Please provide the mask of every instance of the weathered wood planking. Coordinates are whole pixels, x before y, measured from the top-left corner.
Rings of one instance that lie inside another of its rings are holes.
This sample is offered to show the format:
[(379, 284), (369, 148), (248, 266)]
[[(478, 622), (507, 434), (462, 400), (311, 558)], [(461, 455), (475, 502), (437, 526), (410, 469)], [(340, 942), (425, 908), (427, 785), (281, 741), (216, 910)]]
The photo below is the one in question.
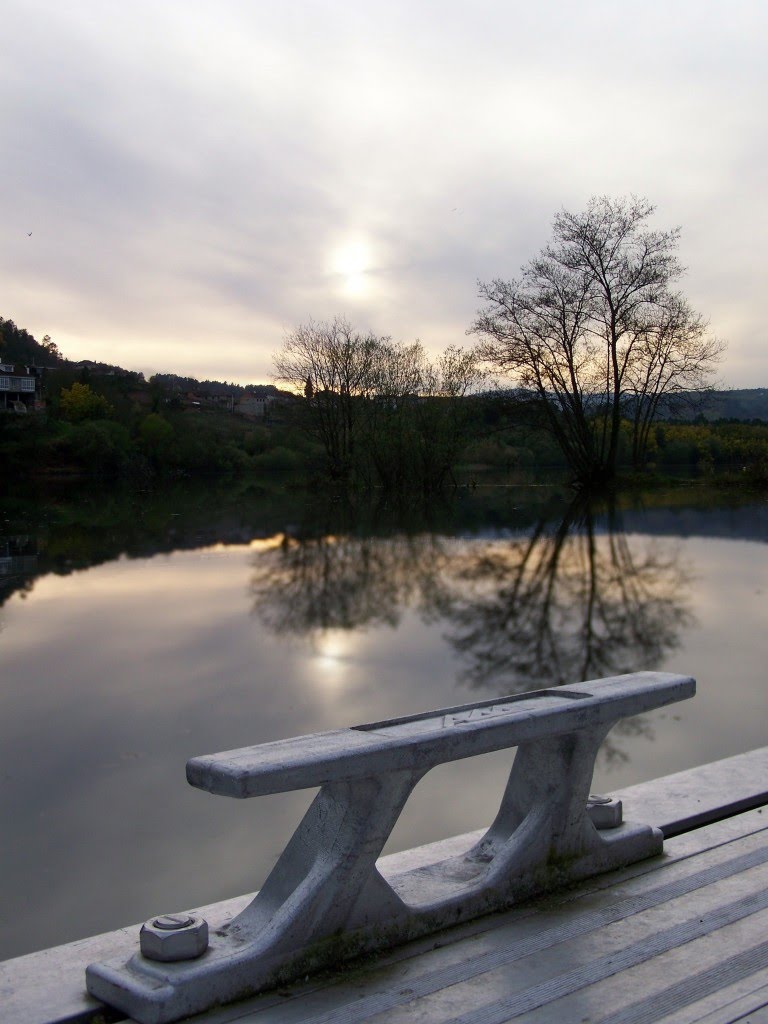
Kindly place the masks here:
[(200, 1016), (205, 1024), (423, 1024), (501, 1024), (512, 1019), (531, 1024), (557, 1024), (586, 1021), (603, 1024), (644, 1024), (662, 1020), (679, 1022), (713, 1018), (725, 1022), (765, 1006), (768, 999), (768, 813), (755, 810), (671, 840), (662, 863), (638, 865), (454, 931), (437, 948), (415, 943), (338, 979), (285, 992), (280, 1002), (273, 995)]

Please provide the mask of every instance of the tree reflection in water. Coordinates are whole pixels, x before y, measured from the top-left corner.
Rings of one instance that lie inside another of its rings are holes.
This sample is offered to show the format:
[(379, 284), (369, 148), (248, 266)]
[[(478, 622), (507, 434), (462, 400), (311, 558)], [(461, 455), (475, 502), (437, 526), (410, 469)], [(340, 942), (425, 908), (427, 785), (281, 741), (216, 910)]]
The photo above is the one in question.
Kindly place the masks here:
[(404, 608), (423, 604), (426, 597), (433, 593), (447, 561), (444, 538), (428, 533), (418, 535), (396, 534), (390, 537), (345, 535), (301, 536), (284, 535), (279, 546), (256, 555), (251, 583), (256, 611), (263, 623), (277, 634), (305, 637), (314, 642), (329, 630), (350, 630), (373, 625), (397, 626)]
[[(454, 583), (448, 588), (442, 614), (450, 623), (447, 637), (463, 665), (459, 677), (474, 688), (507, 693), (661, 667), (666, 657), (679, 646), (681, 631), (693, 623), (687, 597), (692, 575), (683, 562), (678, 543), (646, 537), (631, 543), (621, 528), (616, 508), (609, 507), (602, 522), (590, 500), (576, 498), (555, 528), (543, 518), (529, 537), (504, 544), (489, 543), (461, 554), (450, 565)], [(647, 718), (639, 717), (619, 722), (610, 736), (652, 734)], [(625, 757), (609, 736), (601, 754), (609, 761)]]
[(529, 537), (503, 544), (489, 543), (458, 556), (451, 565), (452, 584), (443, 614), (451, 623), (450, 642), (466, 663), (461, 676), (472, 686), (492, 689), (513, 684), (516, 690), (656, 668), (678, 646), (680, 630), (691, 623), (686, 596), (690, 581), (677, 544), (648, 537), (631, 544), (620, 527), (615, 509), (608, 509), (603, 526), (591, 503), (577, 498), (554, 530), (542, 519)]
[[(601, 508), (582, 496), (572, 502), (558, 522), (544, 514), (529, 533), (518, 538), (460, 540), (429, 532), (383, 536), (359, 535), (353, 532), (285, 535), (280, 545), (257, 554), (251, 583), (256, 614), (276, 634), (305, 637), (315, 644), (330, 630), (349, 630), (372, 625), (396, 626), (405, 608), (415, 609), (425, 621), (438, 622), (457, 657), (459, 680), (469, 687), (499, 695), (633, 671), (658, 669), (679, 643), (680, 632), (692, 622), (688, 598), (691, 577), (676, 541), (637, 536), (631, 541), (623, 531), (615, 506)], [(613, 734), (651, 734), (647, 721), (639, 718), (620, 723)], [(608, 744), (602, 754), (610, 760), (623, 757), (617, 746)]]

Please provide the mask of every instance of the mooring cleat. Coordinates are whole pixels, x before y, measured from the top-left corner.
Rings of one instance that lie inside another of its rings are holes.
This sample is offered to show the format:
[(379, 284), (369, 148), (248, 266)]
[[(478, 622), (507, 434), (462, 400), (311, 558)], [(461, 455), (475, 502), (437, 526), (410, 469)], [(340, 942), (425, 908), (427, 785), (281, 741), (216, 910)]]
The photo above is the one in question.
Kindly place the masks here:
[[(210, 937), (207, 947), (193, 958), (166, 963), (138, 952), (127, 961), (91, 964), (86, 971), (88, 992), (144, 1024), (163, 1024), (257, 993), (360, 954), (388, 947), (512, 905), (522, 899), (662, 852), (662, 832), (648, 825), (621, 821), (621, 801), (589, 796), (595, 758), (605, 736), (617, 721), (693, 696), (696, 682), (688, 677), (658, 673), (638, 673), (545, 690), (194, 758), (186, 765), (189, 783), (214, 794), (245, 798), (318, 786), (322, 787), (259, 893), (240, 915)], [(375, 864), (413, 788), (430, 769), (440, 764), (514, 746), (517, 750), (498, 814), (483, 838), (462, 855), (395, 875), (382, 876)]]

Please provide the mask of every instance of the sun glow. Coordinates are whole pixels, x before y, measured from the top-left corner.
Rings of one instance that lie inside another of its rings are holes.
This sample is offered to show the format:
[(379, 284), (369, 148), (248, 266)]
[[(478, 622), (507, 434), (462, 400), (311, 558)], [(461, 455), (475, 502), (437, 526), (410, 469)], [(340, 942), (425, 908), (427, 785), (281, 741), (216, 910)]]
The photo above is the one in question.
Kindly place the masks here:
[(339, 667), (349, 653), (350, 643), (350, 637), (342, 631), (336, 630), (329, 630), (318, 635), (313, 638), (313, 653), (317, 661), (326, 667)]
[(348, 671), (355, 644), (355, 638), (347, 630), (331, 629), (315, 635), (312, 639), (312, 664), (314, 668), (313, 679), (320, 689), (330, 694), (336, 693), (345, 688), (348, 683)]
[(371, 285), (370, 271), (372, 260), (370, 247), (367, 242), (361, 239), (349, 239), (334, 250), (330, 260), (330, 269), (332, 274), (338, 278), (341, 291), (345, 294), (353, 297), (365, 295), (370, 289)]

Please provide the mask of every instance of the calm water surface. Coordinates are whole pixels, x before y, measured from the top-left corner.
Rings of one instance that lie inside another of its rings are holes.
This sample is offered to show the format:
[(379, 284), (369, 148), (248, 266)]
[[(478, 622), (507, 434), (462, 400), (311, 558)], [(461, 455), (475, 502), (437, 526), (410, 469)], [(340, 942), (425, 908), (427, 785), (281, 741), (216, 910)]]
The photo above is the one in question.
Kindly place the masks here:
[[(621, 510), (569, 505), (566, 493), (531, 486), (463, 491), (440, 507), (358, 509), (285, 490), (268, 495), (187, 490), (128, 497), (93, 494), (0, 500), (0, 897), (0, 959), (255, 889), (261, 884), (314, 794), (307, 792), (239, 802), (192, 790), (184, 781), (185, 760), (199, 754), (640, 668), (683, 672), (699, 679), (696, 699), (617, 726), (602, 750), (593, 789), (604, 791), (767, 744), (768, 504), (752, 497), (719, 505), (685, 489), (626, 502)], [(435, 769), (418, 787), (387, 849), (402, 848), (481, 826), (493, 817), (510, 764), (509, 752)]]

